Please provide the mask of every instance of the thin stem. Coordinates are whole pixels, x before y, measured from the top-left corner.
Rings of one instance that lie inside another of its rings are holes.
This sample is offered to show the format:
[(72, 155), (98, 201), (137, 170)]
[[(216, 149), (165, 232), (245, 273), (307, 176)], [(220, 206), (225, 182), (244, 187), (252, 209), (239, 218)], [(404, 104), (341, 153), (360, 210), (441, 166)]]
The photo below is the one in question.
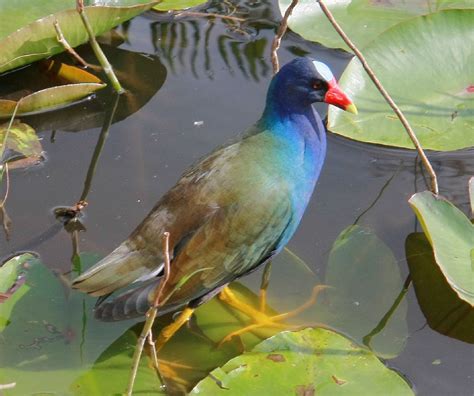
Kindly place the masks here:
[(9, 135), (11, 129), (19, 107), (21, 102), (21, 98), (16, 104), (8, 125), (7, 129), (4, 136), (2, 144), (0, 147), (0, 161), (2, 160), (4, 152)]
[(146, 320), (140, 336), (138, 337), (132, 360), (132, 367), (126, 392), (126, 396), (132, 396), (133, 388), (139, 365), (145, 342), (152, 327), (157, 314), (157, 310), (156, 307), (151, 307), (148, 311), (146, 315)]
[(321, 8), (321, 9), (340, 36), (344, 41), (352, 50), (361, 63), (363, 67), (379, 91), (398, 117), (413, 143), (421, 158), (424, 166), (430, 175), (431, 181), (431, 191), (438, 196), (439, 191), (438, 186), (437, 177), (430, 162), (427, 157), (416, 135), (405, 116), (382, 85), (372, 69), (369, 65), (359, 49), (355, 45), (348, 37), (334, 18), (332, 14), (323, 1), (324, 0), (316, 0)]
[(10, 186), (9, 170), (8, 163), (5, 163), (3, 166), (5, 167), (4, 172), (5, 172), (6, 182), (6, 189), (4, 197), (1, 203), (0, 202), (0, 207), (2, 207), (6, 204), (5, 203), (7, 200), (9, 192)]
[(57, 38), (57, 40), (70, 55), (72, 57), (78, 61), (82, 66), (87, 67), (95, 68), (94, 66), (89, 64), (73, 49), (65, 38), (57, 20), (55, 20), (53, 24), (54, 27), (56, 32)]
[(170, 235), (169, 232), (164, 232), (162, 238), (162, 247), (164, 258), (164, 276), (158, 287), (153, 305), (155, 307), (159, 307), (161, 302), (162, 294), (165, 286), (169, 279), (170, 273), (170, 264), (169, 243), (169, 239)]
[(392, 316), (402, 301), (408, 291), (411, 284), (411, 277), (412, 276), (408, 275), (400, 292), (397, 296), (392, 305), (376, 326), (365, 336), (364, 336), (362, 340), (364, 344), (368, 347), (370, 347), (370, 343), (373, 337), (382, 331), (386, 326)]
[(291, 4), (290, 4), (285, 13), (281, 21), (276, 34), (273, 40), (271, 48), (271, 58), (273, 70), (273, 74), (276, 74), (279, 70), (279, 61), (277, 52), (280, 46), (282, 38), (286, 31), (288, 26), (288, 20), (293, 10), (296, 6), (298, 4), (298, 0), (292, 0)]
[(109, 79), (114, 89), (120, 94), (126, 92), (121, 85), (115, 74), (111, 65), (97, 42), (93, 31), (89, 21), (85, 12), (83, 0), (77, 0), (76, 4), (76, 8), (80, 16), (88, 34), (91, 46), (105, 73)]
[[(164, 272), (163, 279), (161, 280), (155, 293), (155, 298), (152, 305), (146, 314), (146, 320), (143, 328), (136, 345), (132, 360), (132, 368), (127, 386), (126, 395), (131, 396), (138, 369), (141, 356), (143, 352), (144, 345), (147, 339), (149, 340), (150, 344), (154, 344), (152, 337), (152, 329), (159, 307), (162, 302), (161, 299), (163, 290), (170, 276), (170, 265), (169, 242), (170, 235), (169, 232), (164, 232), (162, 238), (162, 243), (164, 262)], [(158, 364), (158, 359), (153, 356), (154, 364)], [(158, 366), (157, 367), (157, 371), (159, 374)]]

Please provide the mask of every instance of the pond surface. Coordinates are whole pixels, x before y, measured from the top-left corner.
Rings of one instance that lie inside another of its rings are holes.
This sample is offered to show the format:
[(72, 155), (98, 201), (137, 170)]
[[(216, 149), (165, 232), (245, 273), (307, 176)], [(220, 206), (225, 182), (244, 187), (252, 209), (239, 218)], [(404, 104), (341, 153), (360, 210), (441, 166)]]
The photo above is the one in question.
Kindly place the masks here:
[[(170, 19), (149, 12), (116, 29), (127, 39), (102, 45), (130, 93), (120, 99), (107, 137), (100, 131), (116, 101), (112, 91), (100, 92), (92, 99), (59, 111), (24, 119), (38, 130), (47, 159), (40, 165), (11, 171), (7, 211), (12, 223), (10, 239), (0, 238), (0, 255), (7, 256), (20, 250), (36, 251), (49, 272), (39, 263), (31, 270), (36, 280), (24, 301), (19, 301), (4, 333), (0, 335), (0, 383), (17, 382), (17, 386), (5, 395), (48, 394), (105, 394), (97, 377), (87, 370), (124, 349), (130, 354), (140, 327), (136, 321), (97, 324), (91, 315), (94, 299), (63, 288), (78, 266), (86, 266), (112, 251), (146, 215), (160, 196), (173, 185), (185, 168), (217, 146), (224, 144), (258, 119), (263, 109), (267, 86), (272, 75), (269, 50), (279, 16), (275, 2), (269, 1), (211, 2), (207, 11), (244, 17), (246, 22), (189, 16)], [(322, 321), (316, 312), (341, 331), (359, 341), (379, 324), (387, 310), (395, 308), (387, 323), (375, 331), (374, 344), (388, 366), (402, 373), (419, 395), (473, 395), (474, 352), (471, 345), (432, 330), (421, 311), (411, 284), (398, 305), (393, 305), (408, 275), (405, 244), (409, 234), (422, 230), (406, 201), (415, 192), (427, 189), (426, 179), (414, 152), (363, 144), (329, 134), (327, 159), (315, 193), (299, 229), (288, 247), (315, 273), (308, 277), (303, 267), (284, 266), (288, 253), (274, 263), (269, 292), (269, 305), (279, 313), (297, 306), (309, 296), (313, 279), (328, 280), (328, 262), (338, 260), (331, 247), (345, 228), (357, 223), (361, 243), (368, 234), (380, 256), (370, 258), (374, 266), (387, 269), (377, 278), (364, 273), (345, 286), (356, 294), (345, 294), (346, 307), (331, 315), (329, 300), (322, 297), (315, 308), (304, 313), (297, 321), (301, 324)], [(211, 343), (226, 332), (212, 301), (200, 320), (179, 332), (176, 341), (164, 349), (164, 360), (190, 365), (189, 369), (172, 365), (167, 375), (170, 393), (179, 393), (239, 352), (236, 345), (219, 350)], [(467, 180), (474, 172), (474, 150), (431, 154), (442, 193), (467, 214), (468, 209)], [(346, 53), (310, 43), (290, 32), (286, 35), (279, 54), (281, 64), (305, 54), (327, 63), (338, 76), (351, 58)], [(67, 232), (52, 213), (55, 207), (73, 205), (81, 196), (94, 150), (101, 137), (105, 139), (87, 195), (88, 205), (81, 220), (84, 229), (78, 233)], [(0, 77), (1, 95), (26, 84), (30, 89), (35, 75), (35, 65), (20, 72)], [(130, 360), (118, 361), (102, 372), (102, 380), (126, 381)], [(257, 295), (261, 270), (239, 281)], [(344, 257), (364, 262), (357, 250)], [(77, 244), (81, 259), (73, 258), (73, 244)], [(215, 334), (202, 334), (205, 321)], [(201, 357), (183, 358), (193, 350)], [(244, 345), (256, 344), (256, 335)], [(92, 59), (86, 47), (80, 52)], [(316, 106), (323, 116), (326, 106)], [(206, 336), (209, 343), (201, 345)]]

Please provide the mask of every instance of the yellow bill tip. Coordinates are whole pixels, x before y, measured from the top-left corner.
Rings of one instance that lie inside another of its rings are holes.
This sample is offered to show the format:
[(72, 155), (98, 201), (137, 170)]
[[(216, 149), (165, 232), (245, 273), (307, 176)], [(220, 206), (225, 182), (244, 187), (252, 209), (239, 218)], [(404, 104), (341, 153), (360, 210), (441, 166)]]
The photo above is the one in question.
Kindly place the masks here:
[(350, 104), (345, 108), (346, 109), (344, 110), (349, 112), (357, 115), (358, 113), (358, 111), (355, 105), (351, 103), (352, 104)]

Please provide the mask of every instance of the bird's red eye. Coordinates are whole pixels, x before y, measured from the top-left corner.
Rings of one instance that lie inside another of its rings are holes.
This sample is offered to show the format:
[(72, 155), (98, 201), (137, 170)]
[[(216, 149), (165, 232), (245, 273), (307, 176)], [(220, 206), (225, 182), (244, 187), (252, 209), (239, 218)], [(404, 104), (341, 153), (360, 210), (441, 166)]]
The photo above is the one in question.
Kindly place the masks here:
[(318, 90), (322, 88), (323, 86), (322, 82), (320, 81), (314, 81), (312, 84), (312, 88), (316, 90)]

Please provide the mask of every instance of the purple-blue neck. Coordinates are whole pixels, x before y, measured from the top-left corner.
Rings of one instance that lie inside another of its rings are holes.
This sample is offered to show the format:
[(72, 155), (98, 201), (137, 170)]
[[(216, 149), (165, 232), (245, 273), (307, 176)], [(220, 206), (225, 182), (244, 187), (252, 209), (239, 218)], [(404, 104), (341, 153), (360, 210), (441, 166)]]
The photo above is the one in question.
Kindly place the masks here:
[(281, 79), (275, 78), (272, 81), (268, 90), (265, 109), (260, 120), (262, 127), (269, 130), (274, 134), (285, 138), (295, 143), (302, 140), (314, 147), (315, 153), (323, 162), (326, 150), (326, 132), (319, 115), (313, 108), (311, 103), (302, 98), (297, 95), (288, 95), (286, 89), (282, 86)]

